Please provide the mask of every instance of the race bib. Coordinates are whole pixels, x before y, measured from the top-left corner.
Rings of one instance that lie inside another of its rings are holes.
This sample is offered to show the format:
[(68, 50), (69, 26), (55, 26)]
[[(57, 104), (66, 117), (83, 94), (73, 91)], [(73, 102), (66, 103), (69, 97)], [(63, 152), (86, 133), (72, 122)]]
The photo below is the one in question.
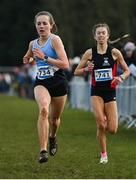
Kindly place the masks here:
[(105, 81), (112, 80), (113, 79), (112, 72), (112, 68), (109, 68), (105, 69), (98, 69), (94, 71), (95, 76), (95, 80), (98, 82), (99, 81)]
[(40, 66), (39, 68), (38, 66), (37, 77), (39, 79), (44, 79), (49, 78), (55, 75), (53, 74), (55, 73), (57, 69), (53, 68), (55, 67), (49, 66)]

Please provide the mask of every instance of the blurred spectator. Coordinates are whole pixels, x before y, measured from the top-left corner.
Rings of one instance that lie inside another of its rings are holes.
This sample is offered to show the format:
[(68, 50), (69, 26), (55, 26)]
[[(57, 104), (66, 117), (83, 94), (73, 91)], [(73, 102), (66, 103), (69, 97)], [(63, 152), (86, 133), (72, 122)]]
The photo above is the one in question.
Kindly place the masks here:
[[(6, 76), (3, 74), (0, 74), (0, 91), (1, 93), (5, 93), (9, 92), (10, 88), (10, 86), (9, 79), (7, 81), (7, 77), (8, 79), (9, 77), (8, 78), (6, 74)], [(4, 78), (6, 77), (6, 79)]]
[(65, 70), (66, 77), (68, 81), (69, 82), (70, 82), (73, 76), (72, 68), (73, 64), (73, 60), (71, 59), (69, 59), (69, 62), (70, 66), (68, 70)]
[(136, 47), (134, 43), (132, 42), (128, 42), (124, 45), (123, 49), (123, 53), (125, 61), (129, 67), (130, 70), (132, 75), (136, 77)]
[[(65, 74), (68, 81), (68, 96), (67, 96), (69, 101), (70, 98), (70, 95), (71, 91), (70, 87), (71, 87), (70, 83), (72, 80), (74, 76), (74, 70), (78, 64), (78, 63), (80, 60), (80, 58), (79, 60), (77, 56), (75, 60), (75, 58), (73, 59), (69, 59), (69, 62), (70, 66), (68, 70), (65, 70)], [(68, 101), (67, 106), (69, 106), (69, 102)]]
[(16, 67), (14, 70), (15, 77), (14, 82), (13, 84), (15, 85), (13, 86), (15, 91), (18, 96), (28, 98), (33, 98), (33, 83), (34, 81), (32, 75), (32, 73), (30, 77), (29, 66), (27, 65), (28, 66), (23, 66), (19, 68), (20, 67)]
[(129, 67), (130, 64), (132, 64), (136, 65), (136, 55), (135, 57), (136, 48), (135, 44), (132, 42), (127, 42), (124, 46), (123, 48), (124, 52), (123, 53), (125, 61)]
[(77, 56), (73, 58), (71, 62), (71, 70), (72, 76), (74, 76), (74, 72), (76, 68), (80, 61), (80, 57)]

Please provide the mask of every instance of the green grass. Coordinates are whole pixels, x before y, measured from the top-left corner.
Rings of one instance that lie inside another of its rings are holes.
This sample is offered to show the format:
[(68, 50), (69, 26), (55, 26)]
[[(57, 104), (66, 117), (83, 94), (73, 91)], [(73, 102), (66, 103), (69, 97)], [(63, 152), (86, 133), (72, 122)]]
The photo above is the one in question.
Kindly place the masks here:
[(38, 110), (36, 102), (31, 100), (23, 99), (15, 97), (11, 97), (0, 95), (0, 166), (0, 179), (54, 179), (52, 178), (61, 179), (95, 179), (110, 178), (114, 179), (120, 178), (131, 179), (136, 178), (135, 168), (136, 170), (136, 129), (130, 129), (128, 130), (120, 126), (118, 132), (115, 136), (108, 135), (108, 140), (109, 163), (105, 165), (99, 165), (99, 148), (96, 137), (96, 126), (93, 114), (81, 110), (77, 110), (66, 108), (63, 114), (60, 129), (58, 135), (59, 150), (55, 157), (49, 157), (49, 162), (41, 165), (37, 162), (39, 151), (39, 145), (37, 131), (37, 122)]

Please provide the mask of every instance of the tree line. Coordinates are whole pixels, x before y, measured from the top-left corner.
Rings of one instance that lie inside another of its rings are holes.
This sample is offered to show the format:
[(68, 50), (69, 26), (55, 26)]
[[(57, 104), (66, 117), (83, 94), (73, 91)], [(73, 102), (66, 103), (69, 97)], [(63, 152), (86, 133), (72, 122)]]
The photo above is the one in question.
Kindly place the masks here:
[(121, 36), (127, 33), (131, 34), (131, 38), (134, 40), (136, 39), (136, 35), (135, 31), (136, 27), (136, 13), (135, 9), (136, 1), (132, 0), (120, 0), (122, 1), (114, 0), (55, 0), (15, 0), (11, 1), (7, 0), (1, 0), (0, 5), (0, 15), (1, 19), (0, 30), (0, 66), (18, 66), (22, 65), (22, 58), (28, 47), (28, 42), (38, 37), (34, 25), (34, 17), (37, 12), (44, 10), (48, 11), (52, 13), (58, 27), (58, 33), (62, 39), (66, 50), (69, 57), (72, 58), (75, 56), (80, 56), (88, 48), (89, 48), (95, 44), (92, 34), (92, 29), (93, 25), (102, 22), (106, 22), (110, 26), (111, 34), (110, 38), (111, 40)]

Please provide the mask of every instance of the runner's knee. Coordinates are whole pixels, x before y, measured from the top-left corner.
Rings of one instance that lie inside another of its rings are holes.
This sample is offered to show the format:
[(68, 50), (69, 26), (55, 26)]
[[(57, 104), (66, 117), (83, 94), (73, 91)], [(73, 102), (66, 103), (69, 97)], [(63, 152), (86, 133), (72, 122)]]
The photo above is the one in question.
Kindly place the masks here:
[(115, 134), (117, 132), (117, 128), (115, 127), (108, 127), (108, 132), (112, 134)]
[(100, 131), (104, 131), (105, 129), (105, 122), (103, 118), (99, 119), (101, 118), (98, 119), (97, 117), (97, 123), (98, 121), (97, 126), (97, 127)]
[(44, 118), (46, 118), (48, 115), (48, 109), (46, 107), (42, 107), (40, 111), (40, 115)]
[(53, 125), (59, 124), (58, 123), (60, 120), (60, 118), (54, 117), (51, 119), (50, 118), (50, 123)]

